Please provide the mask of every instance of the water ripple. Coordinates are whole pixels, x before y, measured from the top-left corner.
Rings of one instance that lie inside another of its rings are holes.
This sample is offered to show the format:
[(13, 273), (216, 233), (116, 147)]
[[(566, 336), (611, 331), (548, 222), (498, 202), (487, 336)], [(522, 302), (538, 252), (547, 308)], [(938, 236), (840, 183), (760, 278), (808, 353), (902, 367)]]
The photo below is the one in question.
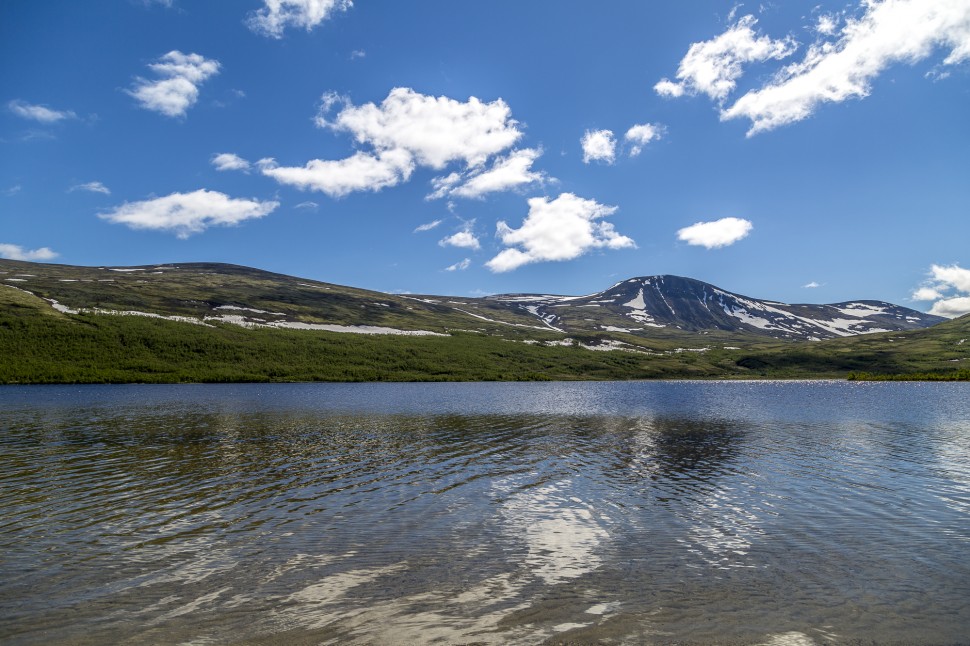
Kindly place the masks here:
[(217, 641), (312, 643), (422, 643), (653, 642), (830, 643), (847, 641), (960, 642), (970, 628), (970, 401), (966, 389), (822, 384), (506, 384), (349, 386), (0, 389), (0, 639), (9, 643), (171, 643)]

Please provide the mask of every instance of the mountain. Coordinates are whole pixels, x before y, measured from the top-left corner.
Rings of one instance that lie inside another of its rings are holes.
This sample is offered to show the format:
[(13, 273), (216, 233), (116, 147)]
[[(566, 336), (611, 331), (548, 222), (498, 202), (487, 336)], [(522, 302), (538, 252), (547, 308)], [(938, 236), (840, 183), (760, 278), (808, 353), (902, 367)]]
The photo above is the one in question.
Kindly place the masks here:
[(800, 304), (792, 305), (741, 296), (697, 280), (668, 275), (634, 278), (616, 284), (602, 292), (585, 296), (518, 294), (473, 298), (387, 294), (283, 275), (246, 267), (212, 263), (167, 264), (132, 267), (80, 267), (1, 260), (0, 282), (40, 297), (61, 313), (95, 313), (158, 317), (207, 325), (228, 324), (250, 327), (419, 335), (446, 334), (459, 329), (503, 336), (533, 335), (538, 331), (562, 334), (613, 337), (618, 334), (644, 338), (696, 338), (697, 334), (717, 333), (724, 338), (811, 340), (928, 327), (947, 320), (886, 302), (863, 300), (825, 305)]
[(862, 372), (877, 376), (918, 375), (922, 378), (970, 378), (970, 315), (934, 325), (940, 319), (884, 302), (858, 301), (828, 305), (789, 305), (739, 296), (698, 281), (668, 276), (633, 278), (587, 296), (507, 295), (478, 298), (386, 294), (230, 265), (202, 263), (132, 267), (79, 267), (0, 260), (0, 383), (77, 383), (287, 381), (370, 381), (715, 378), (839, 378)]
[(581, 297), (565, 296), (499, 295), (490, 299), (533, 314), (551, 328), (567, 331), (577, 328), (588, 328), (592, 320), (599, 329), (645, 335), (658, 328), (670, 328), (694, 332), (717, 330), (799, 340), (813, 340), (862, 334), (923, 328), (942, 322), (946, 319), (882, 301), (862, 300), (824, 305), (801, 304), (793, 305), (742, 296), (694, 279), (663, 275), (628, 279), (600, 293)]

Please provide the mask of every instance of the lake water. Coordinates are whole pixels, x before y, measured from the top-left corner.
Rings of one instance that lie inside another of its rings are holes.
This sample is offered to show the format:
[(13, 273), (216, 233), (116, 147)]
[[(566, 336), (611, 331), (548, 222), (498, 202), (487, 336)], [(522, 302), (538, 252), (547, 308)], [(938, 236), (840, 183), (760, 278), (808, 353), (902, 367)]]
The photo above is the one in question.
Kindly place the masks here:
[(742, 643), (970, 643), (970, 384), (806, 382), (650, 382), (628, 383), (97, 386), (0, 387), (0, 641), (10, 644), (209, 643)]

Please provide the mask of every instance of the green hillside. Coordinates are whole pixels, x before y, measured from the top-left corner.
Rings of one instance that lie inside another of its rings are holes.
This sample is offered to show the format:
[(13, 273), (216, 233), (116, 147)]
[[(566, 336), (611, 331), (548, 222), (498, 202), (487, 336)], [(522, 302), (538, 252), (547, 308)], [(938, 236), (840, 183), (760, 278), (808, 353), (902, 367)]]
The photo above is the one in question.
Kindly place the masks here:
[[(970, 316), (920, 330), (874, 334), (816, 342), (779, 341), (737, 332), (658, 329), (648, 335), (589, 330), (565, 334), (541, 325), (541, 320), (487, 299), (393, 295), (333, 285), (234, 266), (200, 264), (135, 268), (90, 268), (0, 260), (0, 383), (102, 383), (139, 382), (473, 380), (743, 378), (885, 377), (897, 375), (965, 379), (970, 365)], [(395, 334), (365, 334), (290, 327), (375, 326)]]
[(860, 379), (951, 379), (970, 380), (970, 314), (926, 329), (865, 335), (836, 339), (815, 343), (801, 343), (785, 347), (773, 347), (745, 353), (738, 360), (739, 364), (766, 376), (779, 377), (800, 377), (810, 373), (833, 374)]
[(709, 366), (695, 364), (695, 356), (661, 355), (648, 361), (640, 353), (591, 351), (570, 345), (546, 347), (476, 333), (456, 332), (448, 336), (420, 337), (350, 334), (312, 331), (249, 329), (222, 323), (209, 327), (146, 317), (58, 313), (39, 298), (8, 288), (0, 288), (0, 383), (101, 383), (146, 382), (465, 380), (618, 379), (655, 378), (670, 375), (702, 377), (720, 375)]

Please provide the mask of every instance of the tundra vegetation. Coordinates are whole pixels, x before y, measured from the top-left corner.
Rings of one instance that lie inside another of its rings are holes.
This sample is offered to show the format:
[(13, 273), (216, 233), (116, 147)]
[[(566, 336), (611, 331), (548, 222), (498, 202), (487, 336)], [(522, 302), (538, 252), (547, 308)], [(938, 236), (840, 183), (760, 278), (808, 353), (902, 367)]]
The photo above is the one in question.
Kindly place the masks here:
[[(590, 328), (555, 331), (534, 316), (486, 299), (391, 295), (293, 278), (241, 267), (198, 265), (181, 272), (170, 266), (132, 271), (0, 261), (0, 384), (339, 381), (411, 381), (806, 378), (970, 380), (970, 315), (926, 328), (812, 341), (777, 339), (735, 330), (650, 329), (640, 334)], [(289, 327), (329, 325), (382, 327), (435, 334), (361, 334)]]

